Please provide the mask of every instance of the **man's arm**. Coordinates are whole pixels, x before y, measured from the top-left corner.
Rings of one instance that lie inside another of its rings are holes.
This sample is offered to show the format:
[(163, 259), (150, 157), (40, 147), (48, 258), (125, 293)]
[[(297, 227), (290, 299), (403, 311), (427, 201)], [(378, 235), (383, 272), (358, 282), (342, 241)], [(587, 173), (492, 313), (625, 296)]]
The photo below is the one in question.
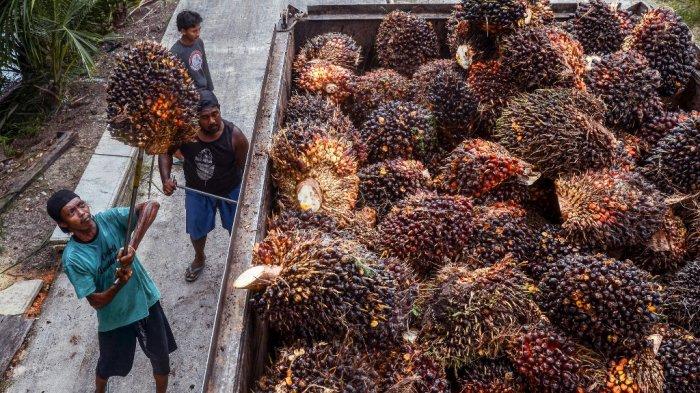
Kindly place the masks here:
[(136, 212), (138, 219), (132, 236), (130, 245), (134, 250), (137, 249), (146, 232), (154, 221), (157, 215), (160, 206), (158, 202), (154, 201), (147, 201), (136, 206)]
[(232, 135), (232, 145), (234, 148), (236, 157), (236, 161), (235, 163), (236, 167), (240, 172), (242, 174), (244, 170), (248, 153), (249, 145), (247, 138), (237, 126), (234, 125)]
[[(101, 292), (94, 292), (86, 297), (91, 306), (96, 309), (101, 309), (110, 303), (121, 289), (123, 288), (131, 277), (132, 273), (131, 269), (117, 269), (115, 273), (117, 277), (117, 279), (111, 287), (105, 291)], [(129, 254), (120, 258), (120, 262), (124, 264), (125, 259), (129, 258)], [(130, 252), (131, 259), (133, 259), (133, 252)]]
[(159, 167), (159, 171), (163, 187), (163, 191), (167, 197), (168, 196), (172, 195), (176, 188), (177, 184), (175, 180), (171, 178), (171, 173), (173, 162), (173, 156), (170, 152), (163, 154), (159, 155), (158, 159)]

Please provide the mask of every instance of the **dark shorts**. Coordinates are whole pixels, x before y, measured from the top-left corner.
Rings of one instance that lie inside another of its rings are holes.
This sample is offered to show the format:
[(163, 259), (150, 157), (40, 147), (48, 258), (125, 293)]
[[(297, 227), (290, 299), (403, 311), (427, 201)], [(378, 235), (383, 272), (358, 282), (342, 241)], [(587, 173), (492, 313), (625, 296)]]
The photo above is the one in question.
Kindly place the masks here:
[(110, 331), (98, 333), (99, 347), (100, 353), (96, 371), (97, 376), (104, 379), (114, 376), (126, 376), (132, 369), (137, 339), (141, 348), (152, 364), (154, 375), (166, 375), (170, 373), (169, 354), (176, 350), (177, 348), (171, 329), (159, 302), (155, 302), (149, 309), (149, 316), (139, 321)]
[[(223, 228), (231, 232), (233, 222), (235, 214), (237, 208), (237, 204), (232, 204), (190, 191), (186, 191), (185, 205), (186, 209), (186, 231), (192, 239), (198, 240), (204, 237), (215, 228), (216, 216), (216, 211), (219, 211)], [(240, 193), (240, 185), (232, 190), (227, 197), (237, 201)]]

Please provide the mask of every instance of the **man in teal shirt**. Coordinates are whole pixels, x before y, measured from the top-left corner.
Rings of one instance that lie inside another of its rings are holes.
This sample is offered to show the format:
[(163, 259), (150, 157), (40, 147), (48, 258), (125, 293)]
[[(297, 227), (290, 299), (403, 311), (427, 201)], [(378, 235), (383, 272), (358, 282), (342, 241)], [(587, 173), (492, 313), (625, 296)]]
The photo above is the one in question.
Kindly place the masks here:
[(131, 370), (137, 341), (151, 362), (156, 386), (156, 392), (166, 392), (170, 368), (168, 355), (176, 349), (174, 337), (159, 302), (160, 292), (136, 256), (135, 251), (157, 214), (159, 207), (158, 202), (150, 201), (137, 205), (136, 210), (137, 219), (128, 251), (123, 251), (128, 217), (128, 208), (114, 208), (92, 216), (89, 207), (79, 196), (68, 190), (60, 190), (52, 195), (47, 202), (47, 211), (63, 231), (72, 235), (63, 253), (62, 260), (64, 269), (79, 299), (85, 298), (97, 311), (100, 355), (96, 369), (96, 392), (101, 393), (105, 391), (108, 378), (112, 376), (126, 376)]

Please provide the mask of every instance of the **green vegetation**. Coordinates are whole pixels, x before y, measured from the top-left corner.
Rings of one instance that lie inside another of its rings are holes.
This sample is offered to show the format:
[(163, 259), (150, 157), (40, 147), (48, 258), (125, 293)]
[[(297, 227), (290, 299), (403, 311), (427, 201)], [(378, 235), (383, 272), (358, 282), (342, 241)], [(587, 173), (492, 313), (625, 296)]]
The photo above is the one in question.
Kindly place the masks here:
[(8, 75), (15, 75), (22, 79), (20, 87), (12, 91), (0, 109), (0, 146), (6, 146), (16, 137), (31, 134), (39, 129), (44, 119), (64, 102), (67, 84), (77, 75), (91, 73), (94, 67), (93, 56), (97, 53), (99, 44), (106, 36), (113, 25), (121, 23), (126, 16), (128, 7), (133, 4), (133, 0), (4, 0), (0, 6), (0, 72), (3, 76), (0, 85), (9, 84)]
[(660, 2), (674, 9), (683, 19), (691, 28), (696, 28), (700, 27), (700, 0), (661, 0)]

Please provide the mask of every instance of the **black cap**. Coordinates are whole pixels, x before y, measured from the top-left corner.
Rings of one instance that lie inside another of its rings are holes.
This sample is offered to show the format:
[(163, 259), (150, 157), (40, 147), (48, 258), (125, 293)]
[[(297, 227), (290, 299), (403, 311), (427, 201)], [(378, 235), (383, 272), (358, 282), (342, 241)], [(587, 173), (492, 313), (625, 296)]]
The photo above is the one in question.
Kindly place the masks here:
[(64, 189), (58, 191), (51, 195), (47, 201), (47, 212), (52, 219), (58, 223), (61, 219), (60, 213), (63, 207), (67, 204), (72, 200), (79, 196), (72, 191)]
[(218, 100), (214, 93), (208, 90), (200, 90), (200, 99), (198, 105), (198, 111), (200, 112), (206, 109), (213, 107), (220, 108)]

